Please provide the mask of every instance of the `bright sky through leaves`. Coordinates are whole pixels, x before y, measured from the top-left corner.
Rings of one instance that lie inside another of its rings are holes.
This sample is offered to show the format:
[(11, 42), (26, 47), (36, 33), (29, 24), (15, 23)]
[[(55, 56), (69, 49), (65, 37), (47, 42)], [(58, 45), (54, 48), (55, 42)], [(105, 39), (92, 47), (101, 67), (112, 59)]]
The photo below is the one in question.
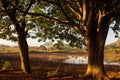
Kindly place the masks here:
[[(118, 38), (115, 38), (115, 33), (110, 29), (107, 37), (106, 44), (109, 44), (114, 42), (117, 41)], [(28, 41), (28, 45), (31, 46), (39, 46), (45, 42), (39, 42), (37, 41), (39, 40), (35, 39), (28, 38), (27, 41)], [(0, 39), (0, 44), (3, 44), (12, 46), (17, 45), (17, 42), (5, 41), (7, 40)]]

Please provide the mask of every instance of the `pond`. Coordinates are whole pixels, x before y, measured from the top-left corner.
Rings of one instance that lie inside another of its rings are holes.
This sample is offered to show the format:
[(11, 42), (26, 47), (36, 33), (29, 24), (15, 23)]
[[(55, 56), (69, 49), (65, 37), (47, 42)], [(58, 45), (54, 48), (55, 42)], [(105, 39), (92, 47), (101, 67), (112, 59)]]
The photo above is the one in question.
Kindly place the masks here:
[[(69, 58), (65, 60), (64, 63), (75, 64), (88, 64), (88, 57), (82, 56), (73, 56), (69, 55), (68, 57)], [(116, 65), (120, 66), (120, 63), (118, 62), (108, 62), (104, 61), (104, 65)]]

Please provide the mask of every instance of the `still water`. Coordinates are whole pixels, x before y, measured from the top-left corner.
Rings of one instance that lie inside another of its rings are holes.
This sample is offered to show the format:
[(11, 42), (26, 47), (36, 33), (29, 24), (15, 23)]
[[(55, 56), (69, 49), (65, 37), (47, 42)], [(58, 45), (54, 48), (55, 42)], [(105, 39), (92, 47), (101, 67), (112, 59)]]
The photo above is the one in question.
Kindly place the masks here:
[[(73, 56), (69, 55), (68, 57), (69, 58), (65, 60), (64, 63), (75, 64), (87, 64), (88, 62), (88, 57), (82, 56)], [(106, 62), (105, 60), (104, 65), (116, 65), (120, 66), (120, 63), (118, 62)]]

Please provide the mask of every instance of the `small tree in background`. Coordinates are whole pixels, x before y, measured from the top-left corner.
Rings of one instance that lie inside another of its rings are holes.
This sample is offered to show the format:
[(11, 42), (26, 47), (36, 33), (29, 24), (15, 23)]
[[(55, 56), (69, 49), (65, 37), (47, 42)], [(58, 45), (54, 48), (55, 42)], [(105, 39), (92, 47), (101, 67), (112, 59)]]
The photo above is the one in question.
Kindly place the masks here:
[(57, 49), (64, 50), (64, 46), (63, 42), (59, 40), (60, 41), (56, 41), (58, 42), (53, 45), (53, 46), (57, 48)]

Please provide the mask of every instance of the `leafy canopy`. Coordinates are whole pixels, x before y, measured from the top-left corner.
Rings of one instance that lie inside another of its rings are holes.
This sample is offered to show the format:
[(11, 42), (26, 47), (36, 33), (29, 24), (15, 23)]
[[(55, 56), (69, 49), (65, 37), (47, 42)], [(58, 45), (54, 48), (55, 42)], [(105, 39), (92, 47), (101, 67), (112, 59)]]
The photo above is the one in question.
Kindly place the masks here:
[[(43, 40), (50, 39), (53, 41), (57, 39), (64, 40), (66, 40), (72, 46), (83, 46), (80, 44), (84, 44), (84, 43), (83, 39), (86, 33), (86, 29), (87, 31), (88, 27), (86, 27), (89, 22), (89, 16), (91, 12), (91, 9), (94, 14), (95, 14), (94, 18), (98, 20), (98, 24), (100, 20), (99, 18), (100, 16), (104, 17), (108, 17), (112, 18), (111, 22), (107, 24), (110, 25), (114, 20), (114, 26), (112, 26), (113, 31), (117, 33), (117, 35), (119, 30), (120, 32), (120, 1), (118, 0), (95, 0), (97, 1), (91, 0), (19, 0), (7, 0), (7, 5), (8, 5), (7, 9), (8, 13), (11, 13), (12, 9), (16, 9), (16, 14), (14, 14), (17, 18), (19, 24), (21, 24), (22, 21), (25, 16), (26, 26), (26, 28), (30, 30), (29, 31), (28, 33), (32, 34), (33, 39), (34, 38), (38, 36), (39, 36), (39, 41)], [(12, 23), (9, 18), (6, 14), (6, 10), (1, 7), (0, 9), (2, 13), (0, 13), (0, 18), (2, 22), (1, 23), (0, 31), (3, 38), (11, 37), (9, 36), (13, 35), (11, 36), (14, 37), (16, 32), (14, 29), (15, 28), (9, 29), (11, 27), (8, 25), (12, 25)], [(30, 4), (31, 2), (31, 5), (29, 11), (26, 11)], [(2, 26), (7, 26), (7, 30), (5, 27)], [(100, 29), (100, 27), (97, 27), (97, 29)], [(5, 33), (9, 31), (9, 34)], [(8, 39), (12, 39), (10, 38), (8, 38)]]
[[(40, 30), (40, 29), (42, 30), (37, 32), (40, 32), (37, 34), (41, 37), (42, 36), (46, 39), (47, 38), (53, 39), (55, 38), (64, 40), (68, 40), (69, 43), (73, 45), (78, 45), (82, 43), (82, 44), (84, 43), (83, 38), (84, 37), (85, 37), (89, 28), (90, 27), (85, 27), (87, 26), (92, 23), (90, 23), (91, 18), (93, 18), (96, 20), (95, 24), (104, 24), (106, 25), (102, 27), (100, 26), (96, 26), (96, 30), (98, 33), (101, 29), (101, 31), (105, 29), (104, 27), (109, 28), (108, 26), (112, 23), (114, 23), (112, 27), (113, 31), (116, 33), (116, 37), (117, 35), (120, 30), (120, 1), (118, 0), (95, 0), (97, 1), (91, 0), (38, 0), (42, 2), (38, 2), (40, 3), (35, 6), (40, 8), (36, 10), (40, 10), (42, 11), (41, 13), (37, 12), (34, 12), (35, 11), (27, 13), (29, 14), (29, 15), (42, 17), (42, 20), (38, 21), (39, 19), (35, 20), (38, 22)], [(89, 16), (92, 15), (91, 14), (95, 16), (93, 17)], [(43, 33), (44, 35), (40, 35)], [(43, 21), (45, 22), (40, 22)], [(50, 37), (47, 37), (48, 36)]]
[[(31, 21), (31, 17), (28, 15), (27, 14), (30, 10), (31, 12), (31, 9), (35, 2), (34, 0), (1, 0), (0, 3), (0, 38), (6, 39), (9, 40), (16, 41), (17, 39), (18, 34), (16, 30), (17, 29), (21, 27), (22, 28), (25, 30), (28, 30), (28, 37), (34, 37), (37, 31), (36, 28), (35, 24)], [(24, 13), (19, 10), (25, 11), (25, 13)], [(23, 26), (24, 25), (26, 26)]]

